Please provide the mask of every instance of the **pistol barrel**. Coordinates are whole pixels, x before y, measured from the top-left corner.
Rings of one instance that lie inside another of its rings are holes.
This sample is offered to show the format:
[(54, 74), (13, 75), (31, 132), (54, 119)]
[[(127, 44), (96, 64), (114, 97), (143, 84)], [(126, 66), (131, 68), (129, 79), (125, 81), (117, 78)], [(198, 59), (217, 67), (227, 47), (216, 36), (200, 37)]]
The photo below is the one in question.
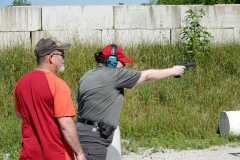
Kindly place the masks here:
[(176, 62), (175, 65), (180, 66), (191, 67), (195, 67), (196, 65), (196, 63), (188, 63)]

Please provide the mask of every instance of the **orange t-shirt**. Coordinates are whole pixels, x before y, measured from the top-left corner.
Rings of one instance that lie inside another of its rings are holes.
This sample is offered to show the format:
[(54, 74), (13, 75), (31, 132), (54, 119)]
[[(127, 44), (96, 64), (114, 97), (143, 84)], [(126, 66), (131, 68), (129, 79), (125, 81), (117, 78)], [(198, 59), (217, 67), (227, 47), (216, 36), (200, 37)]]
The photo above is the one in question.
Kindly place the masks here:
[(28, 73), (21, 78), (16, 84), (14, 93), (15, 97), (15, 110), (22, 114), (23, 118), (22, 133), (22, 140), (23, 142), (21, 148), (20, 159), (49, 160), (55, 159), (62, 160), (74, 160), (74, 156), (72, 148), (68, 144), (65, 140), (62, 133), (58, 122), (56, 117), (72, 117), (76, 116), (75, 110), (72, 101), (69, 87), (64, 81), (50, 72), (46, 72), (35, 70)]

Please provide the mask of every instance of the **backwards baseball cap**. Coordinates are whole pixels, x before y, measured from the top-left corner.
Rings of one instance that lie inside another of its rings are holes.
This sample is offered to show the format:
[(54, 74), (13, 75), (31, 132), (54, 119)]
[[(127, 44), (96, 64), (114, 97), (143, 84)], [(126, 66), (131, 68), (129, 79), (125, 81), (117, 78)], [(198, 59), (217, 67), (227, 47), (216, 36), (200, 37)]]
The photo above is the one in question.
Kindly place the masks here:
[(35, 50), (35, 56), (37, 57), (41, 57), (45, 56), (49, 54), (55, 50), (62, 49), (67, 49), (71, 47), (71, 43), (70, 45), (69, 43), (63, 44), (59, 41), (51, 37), (49, 37), (45, 39), (45, 38), (40, 39), (36, 45)]
[[(120, 61), (127, 63), (131, 63), (133, 60), (125, 56), (123, 49), (121, 47), (117, 46), (116, 53), (117, 59)], [(107, 58), (110, 56), (111, 56), (111, 45), (106, 46), (102, 51), (102, 53), (106, 59)]]

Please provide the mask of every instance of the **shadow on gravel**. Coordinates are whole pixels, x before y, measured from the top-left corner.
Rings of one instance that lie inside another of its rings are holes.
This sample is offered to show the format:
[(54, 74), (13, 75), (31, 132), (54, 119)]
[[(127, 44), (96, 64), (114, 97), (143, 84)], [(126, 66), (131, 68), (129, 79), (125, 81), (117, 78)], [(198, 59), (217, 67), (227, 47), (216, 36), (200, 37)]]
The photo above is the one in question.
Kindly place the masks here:
[(228, 153), (234, 156), (240, 157), (240, 152), (238, 153)]

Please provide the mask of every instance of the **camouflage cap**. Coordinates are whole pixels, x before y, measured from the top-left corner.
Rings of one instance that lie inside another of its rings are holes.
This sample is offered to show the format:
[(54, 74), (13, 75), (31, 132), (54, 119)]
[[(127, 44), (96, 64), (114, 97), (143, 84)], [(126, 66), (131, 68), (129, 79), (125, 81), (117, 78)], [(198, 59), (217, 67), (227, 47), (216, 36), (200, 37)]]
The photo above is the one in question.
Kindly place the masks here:
[(58, 41), (55, 39), (51, 37), (49, 37), (45, 39), (45, 38), (40, 39), (36, 45), (35, 50), (35, 56), (39, 58), (40, 57), (41, 57), (45, 56), (49, 54), (55, 50), (62, 49), (67, 49), (71, 47), (71, 43), (70, 45), (69, 43), (63, 44), (59, 41)]

